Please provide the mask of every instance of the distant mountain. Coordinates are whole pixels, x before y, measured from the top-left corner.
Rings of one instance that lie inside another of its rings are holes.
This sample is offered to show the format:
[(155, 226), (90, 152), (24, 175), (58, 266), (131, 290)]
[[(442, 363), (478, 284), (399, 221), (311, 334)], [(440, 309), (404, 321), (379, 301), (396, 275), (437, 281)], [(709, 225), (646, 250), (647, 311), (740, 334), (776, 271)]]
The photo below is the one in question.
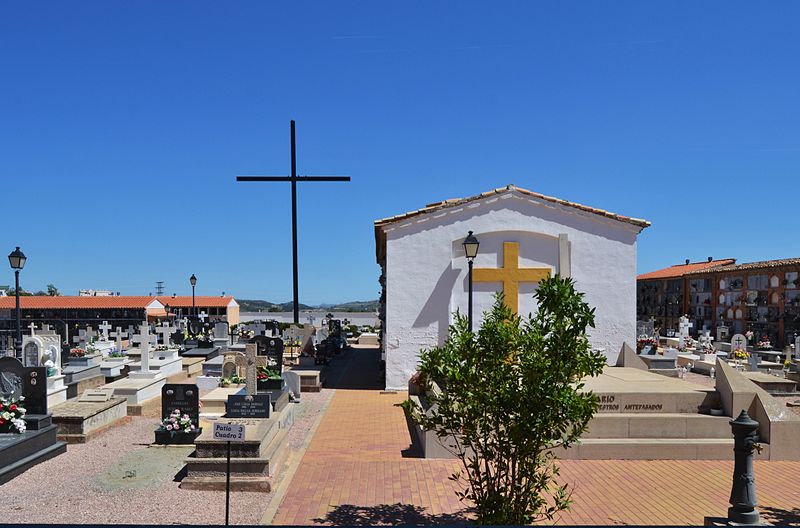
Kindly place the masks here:
[[(378, 308), (378, 300), (372, 301), (355, 301), (339, 304), (323, 304), (311, 306), (300, 303), (299, 306), (300, 310), (312, 310), (317, 309), (330, 311), (357, 312), (375, 312)], [(277, 303), (261, 300), (257, 300), (237, 299), (241, 312), (256, 312), (260, 311), (269, 312), (288, 312), (293, 310), (293, 302)]]

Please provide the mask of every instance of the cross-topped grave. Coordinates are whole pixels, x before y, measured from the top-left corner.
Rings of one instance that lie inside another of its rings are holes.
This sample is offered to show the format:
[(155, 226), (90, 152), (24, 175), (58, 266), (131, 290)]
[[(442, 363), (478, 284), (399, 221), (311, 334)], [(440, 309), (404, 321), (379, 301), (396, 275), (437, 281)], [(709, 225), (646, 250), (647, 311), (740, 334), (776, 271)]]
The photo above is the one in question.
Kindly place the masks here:
[(30, 330), (31, 334), (29, 335), (34, 336), (35, 336), (36, 327), (35, 323), (32, 322), (28, 327)]
[(205, 322), (205, 320), (208, 316), (209, 315), (204, 312), (206, 311), (201, 311), (197, 316), (204, 324)]
[(121, 353), (123, 351), (122, 342), (123, 339), (128, 337), (128, 333), (122, 331), (122, 327), (116, 326), (116, 332), (109, 333), (111, 337), (115, 338), (117, 351)]
[(741, 334), (735, 334), (731, 340), (731, 347), (732, 351), (746, 351), (747, 344), (747, 340), (745, 336)]
[(175, 327), (171, 326), (169, 322), (164, 322), (156, 328), (155, 332), (161, 335), (162, 344), (166, 346), (170, 346), (170, 337), (176, 329)]
[(685, 340), (689, 335), (689, 329), (693, 327), (693, 323), (690, 322), (687, 316), (680, 316), (679, 323), (679, 347), (682, 348), (685, 346)]
[(293, 322), (299, 325), (299, 299), (298, 276), (298, 254), (297, 231), (297, 210), (296, 185), (298, 181), (309, 182), (336, 181), (350, 181), (350, 178), (346, 176), (320, 176), (316, 177), (310, 176), (297, 176), (296, 161), (295, 121), (291, 120), (290, 125), (291, 157), (291, 175), (287, 177), (285, 176), (238, 176), (236, 181), (278, 181), (291, 183), (292, 221), (293, 269)]
[(109, 332), (108, 332), (112, 327), (108, 322), (104, 320), (99, 326), (99, 327), (103, 341), (108, 341), (109, 339)]
[(153, 335), (149, 333), (150, 328), (146, 321), (140, 325), (140, 333), (133, 336), (132, 339), (133, 342), (139, 344), (141, 363), (140, 373), (133, 372), (128, 376), (133, 377), (154, 377), (158, 374), (149, 371), (150, 349), (150, 344), (157, 344), (157, 336)]
[(258, 349), (258, 345), (254, 343), (251, 343), (246, 345), (245, 351), (247, 360), (246, 373), (246, 394), (253, 397), (257, 392), (257, 381), (256, 358)]
[(473, 282), (501, 282), (503, 286), (504, 302), (514, 313), (518, 313), (519, 283), (524, 282), (532, 282), (537, 283), (551, 274), (550, 268), (519, 268), (519, 242), (503, 242), (503, 267), (498, 269), (486, 268), (474, 268), (473, 273)]
[(87, 342), (91, 342), (98, 335), (96, 331), (95, 332), (91, 326), (87, 326), (85, 333), (85, 337), (87, 338)]
[(85, 329), (80, 329), (77, 336), (73, 336), (73, 342), (77, 344), (81, 348), (85, 348), (89, 338), (88, 337)]

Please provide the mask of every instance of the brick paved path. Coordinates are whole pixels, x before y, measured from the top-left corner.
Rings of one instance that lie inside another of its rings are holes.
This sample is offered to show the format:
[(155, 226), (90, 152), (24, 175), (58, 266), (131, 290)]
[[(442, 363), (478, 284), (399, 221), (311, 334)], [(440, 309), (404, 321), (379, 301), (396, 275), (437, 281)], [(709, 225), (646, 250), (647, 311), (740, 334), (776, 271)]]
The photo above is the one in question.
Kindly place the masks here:
[[(339, 360), (344, 368), (334, 385), (339, 387), (294, 477), (272, 524), (444, 524), (458, 522), (464, 507), (455, 496), (453, 483), (446, 478), (458, 467), (455, 461), (414, 458), (403, 410), (394, 406), (406, 397), (405, 393), (383, 394), (378, 390), (353, 390), (340, 387), (374, 385), (378, 358), (373, 350), (352, 350)], [(705, 515), (725, 516), (733, 463), (724, 461), (562, 461), (562, 478), (573, 485), (573, 508), (558, 519), (559, 524), (701, 524)], [(762, 514), (774, 524), (800, 524), (800, 462), (757, 462), (756, 479)]]

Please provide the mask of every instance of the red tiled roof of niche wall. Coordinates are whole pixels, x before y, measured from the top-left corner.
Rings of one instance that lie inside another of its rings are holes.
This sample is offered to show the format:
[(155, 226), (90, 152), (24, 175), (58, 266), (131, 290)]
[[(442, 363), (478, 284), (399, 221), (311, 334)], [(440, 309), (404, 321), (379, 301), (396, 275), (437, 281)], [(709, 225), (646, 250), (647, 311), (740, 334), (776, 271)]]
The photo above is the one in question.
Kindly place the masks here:
[(638, 276), (636, 280), (646, 280), (676, 278), (681, 277), (687, 274), (707, 269), (734, 264), (736, 259), (721, 259), (717, 260), (707, 261), (685, 264), (681, 264), (643, 274)]
[[(151, 296), (24, 296), (20, 297), (20, 305), (22, 309), (143, 309), (155, 299)], [(0, 297), (0, 309), (15, 309), (15, 296)]]

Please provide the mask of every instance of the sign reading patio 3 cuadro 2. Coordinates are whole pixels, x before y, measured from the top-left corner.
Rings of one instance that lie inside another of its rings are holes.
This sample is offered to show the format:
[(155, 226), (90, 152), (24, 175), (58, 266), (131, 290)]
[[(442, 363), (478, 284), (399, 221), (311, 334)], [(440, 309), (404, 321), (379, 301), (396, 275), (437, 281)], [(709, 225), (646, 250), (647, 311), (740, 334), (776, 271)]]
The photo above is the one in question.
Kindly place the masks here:
[(218, 440), (232, 442), (245, 442), (245, 425), (241, 424), (230, 424), (215, 422), (213, 426), (213, 439)]

